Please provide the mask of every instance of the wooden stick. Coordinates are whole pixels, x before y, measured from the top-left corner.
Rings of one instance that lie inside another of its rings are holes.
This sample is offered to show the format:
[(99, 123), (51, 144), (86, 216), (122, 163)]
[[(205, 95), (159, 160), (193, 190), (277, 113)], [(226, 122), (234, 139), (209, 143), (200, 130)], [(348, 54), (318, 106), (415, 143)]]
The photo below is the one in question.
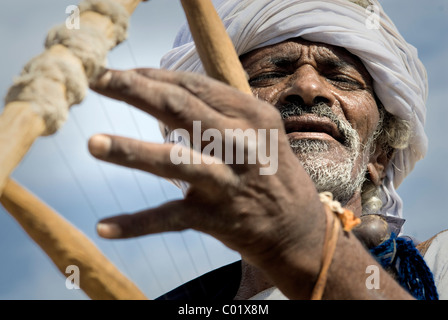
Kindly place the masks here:
[[(0, 159), (0, 201), (31, 237), (49, 256), (64, 275), (68, 265), (76, 265), (80, 270), (80, 287), (93, 299), (145, 299), (144, 295), (110, 263), (92, 243), (80, 232), (59, 215), (17, 184), (8, 178), (10, 174), (37, 137), (41, 135), (46, 129), (43, 120), (32, 111), (30, 103), (22, 102), (12, 102), (6, 106), (4, 111), (0, 118), (0, 150), (6, 151)], [(251, 94), (250, 88), (247, 82), (245, 73), (231, 42), (225, 30), (210, 1), (200, 0), (182, 0), (199, 53), (208, 74), (235, 87), (244, 92)], [(81, 15), (82, 22), (91, 24), (103, 31), (105, 35), (110, 35), (112, 26), (107, 19), (98, 19), (98, 15), (92, 12), (87, 12)], [(116, 0), (126, 6), (131, 14), (141, 0)]]
[(37, 137), (44, 133), (45, 129), (45, 124), (42, 118), (35, 113), (31, 108), (29, 103), (25, 102), (13, 102), (6, 106), (3, 113), (0, 117), (0, 148), (1, 152), (0, 161), (0, 196), (10, 174), (23, 157), (27, 152)]
[(80, 287), (91, 299), (124, 299), (129, 300), (146, 299), (145, 295), (111, 263), (89, 239), (56, 212), (44, 204), (28, 191), (12, 180), (8, 180), (5, 186), (3, 194), (0, 198), (2, 204), (17, 221), (28, 234), (47, 254), (64, 276), (68, 266), (74, 265), (79, 268)]
[(245, 93), (252, 94), (246, 75), (232, 42), (226, 31), (224, 26), (213, 5), (210, 0), (181, 0), (197, 50), (205, 70), (209, 76), (226, 83), (236, 88)]
[[(80, 286), (91, 299), (147, 299), (135, 285), (122, 275), (118, 269), (104, 257), (88, 238), (54, 211), (40, 201), (26, 190), (8, 178), (10, 174), (21, 160), (35, 140), (47, 130), (46, 125), (42, 118), (32, 110), (32, 103), (15, 101), (7, 104), (0, 118), (0, 201), (9, 212), (30, 236), (48, 255), (64, 275), (69, 265), (76, 265), (80, 271)], [(81, 23), (95, 28), (103, 33), (105, 37), (113, 38), (113, 22), (108, 18), (93, 11), (87, 11), (80, 14)], [(131, 14), (142, 0), (114, 0), (125, 7), (127, 11)], [(68, 49), (56, 44), (47, 50), (50, 55), (59, 57), (68, 53)], [(66, 87), (61, 83), (60, 91), (65, 93)], [(80, 62), (78, 58), (70, 56), (74, 63)]]
[[(1, 152), (0, 159), (0, 196), (8, 178), (18, 164), (29, 149), (34, 141), (46, 131), (45, 124), (41, 118), (32, 109), (31, 103), (27, 102), (10, 102), (4, 107), (4, 111), (0, 116), (0, 148)], [(92, 26), (99, 30), (107, 37), (113, 38), (113, 24), (110, 19), (95, 12), (87, 11), (80, 14), (80, 20), (82, 24)], [(123, 5), (130, 14), (134, 11), (139, 3), (147, 0), (114, 0)], [(51, 48), (48, 51), (53, 54), (58, 54), (56, 49), (52, 53)], [(65, 91), (63, 84), (61, 90)]]

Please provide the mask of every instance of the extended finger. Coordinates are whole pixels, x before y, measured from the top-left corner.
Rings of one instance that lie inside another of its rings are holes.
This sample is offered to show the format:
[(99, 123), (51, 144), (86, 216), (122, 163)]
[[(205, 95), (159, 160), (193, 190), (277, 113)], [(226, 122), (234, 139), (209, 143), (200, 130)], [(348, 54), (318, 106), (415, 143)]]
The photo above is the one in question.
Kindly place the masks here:
[(230, 167), (222, 163), (220, 159), (207, 156), (186, 147), (179, 145), (150, 143), (128, 138), (106, 135), (95, 135), (89, 139), (89, 150), (93, 156), (99, 159), (124, 166), (141, 170), (155, 174), (166, 178), (179, 179), (187, 182), (201, 190), (210, 197), (216, 196), (223, 187), (236, 186), (238, 182), (238, 178)]
[(254, 100), (253, 96), (242, 92), (223, 83), (200, 74), (188, 72), (173, 72), (160, 69), (143, 68), (134, 70), (147, 78), (172, 84), (184, 88), (217, 111), (230, 117), (241, 117), (249, 119), (262, 107), (264, 102)]
[(160, 81), (144, 76), (133, 70), (122, 71), (114, 70), (107, 70), (103, 75), (91, 88), (101, 94), (130, 104), (154, 116), (173, 129), (178, 128), (184, 128), (192, 132), (193, 121), (201, 120), (202, 129), (213, 128), (221, 130), (230, 126), (229, 119), (212, 108), (190, 92), (180, 86), (167, 82)]
[(184, 200), (176, 200), (164, 204), (158, 207), (131, 214), (124, 214), (104, 219), (97, 224), (97, 232), (102, 238), (117, 239), (129, 238), (170, 231), (179, 231), (191, 228), (197, 228), (198, 221), (203, 220), (199, 217), (201, 210), (196, 203), (188, 203)]

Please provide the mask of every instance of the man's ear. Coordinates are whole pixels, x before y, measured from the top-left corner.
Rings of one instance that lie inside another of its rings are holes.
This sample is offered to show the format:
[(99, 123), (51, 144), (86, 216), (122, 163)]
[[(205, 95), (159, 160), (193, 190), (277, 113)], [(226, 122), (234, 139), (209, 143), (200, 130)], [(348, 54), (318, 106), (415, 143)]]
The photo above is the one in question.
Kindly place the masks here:
[(392, 155), (392, 152), (388, 152), (381, 148), (377, 147), (374, 153), (371, 155), (369, 163), (367, 165), (367, 171), (371, 181), (373, 182), (375, 186), (379, 186), (382, 182), (386, 175), (386, 169), (390, 159)]

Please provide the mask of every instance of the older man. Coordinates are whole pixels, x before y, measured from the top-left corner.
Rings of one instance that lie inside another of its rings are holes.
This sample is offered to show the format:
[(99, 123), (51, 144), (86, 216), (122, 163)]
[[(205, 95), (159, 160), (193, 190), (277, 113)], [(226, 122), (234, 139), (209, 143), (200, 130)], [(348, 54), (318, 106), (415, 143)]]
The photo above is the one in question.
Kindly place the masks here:
[[(130, 215), (124, 215), (103, 220), (98, 226), (99, 235), (108, 238), (121, 238), (191, 228), (208, 233), (241, 254), (242, 261), (206, 275), (168, 294), (165, 298), (196, 299), (208, 297), (217, 299), (310, 298), (321, 288), (324, 299), (384, 299), (437, 298), (433, 276), (422, 258), (409, 242), (396, 237), (403, 223), (400, 198), (394, 190), (426, 151), (426, 139), (423, 131), (426, 91), (426, 75), (413, 47), (403, 40), (376, 1), (257, 0), (249, 1), (221, 1), (218, 11), (236, 47), (255, 97), (249, 96), (201, 75), (202, 68), (187, 28), (183, 29), (176, 40), (175, 47), (162, 61), (162, 67), (188, 73), (159, 70), (107, 71), (95, 88), (98, 92), (127, 102), (157, 117), (166, 125), (167, 142), (178, 143), (161, 145), (103, 135), (93, 136), (89, 145), (92, 154), (100, 159), (143, 170), (178, 181), (185, 192), (185, 199), (171, 202), (160, 207)], [(173, 163), (172, 150), (180, 144), (189, 150), (195, 121), (200, 121), (202, 130), (214, 129), (223, 134), (228, 129), (266, 129), (266, 140), (276, 144), (264, 146), (277, 152), (277, 170), (274, 174), (260, 175), (263, 161), (237, 163), (225, 160), (225, 155), (204, 153), (206, 142), (190, 151), (189, 156), (204, 161)], [(336, 209), (322, 203), (321, 192), (329, 192), (346, 210), (359, 217), (371, 214), (385, 217), (389, 224), (385, 232), (377, 234), (366, 228), (357, 230), (358, 238), (350, 231), (332, 228)], [(446, 289), (445, 268), (440, 260), (432, 266), (438, 288)], [(366, 270), (378, 270), (376, 286), (366, 285)], [(434, 257), (442, 246), (432, 247)], [(446, 243), (441, 235), (436, 243)]]

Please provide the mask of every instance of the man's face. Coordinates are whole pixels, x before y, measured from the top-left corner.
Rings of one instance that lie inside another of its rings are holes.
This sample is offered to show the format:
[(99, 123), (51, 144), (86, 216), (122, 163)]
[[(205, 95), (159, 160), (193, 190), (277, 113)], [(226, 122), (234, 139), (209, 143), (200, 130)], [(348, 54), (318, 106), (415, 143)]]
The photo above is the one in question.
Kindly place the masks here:
[(365, 177), (366, 167), (369, 161), (374, 134), (378, 126), (379, 114), (373, 91), (371, 78), (361, 61), (344, 49), (329, 45), (294, 39), (250, 52), (241, 57), (242, 63), (249, 76), (249, 82), (255, 95), (277, 107), (284, 118), (286, 132), (290, 141), (290, 145), (317, 186), (318, 191), (331, 191), (338, 200), (345, 203), (353, 196), (354, 192), (360, 190)]

